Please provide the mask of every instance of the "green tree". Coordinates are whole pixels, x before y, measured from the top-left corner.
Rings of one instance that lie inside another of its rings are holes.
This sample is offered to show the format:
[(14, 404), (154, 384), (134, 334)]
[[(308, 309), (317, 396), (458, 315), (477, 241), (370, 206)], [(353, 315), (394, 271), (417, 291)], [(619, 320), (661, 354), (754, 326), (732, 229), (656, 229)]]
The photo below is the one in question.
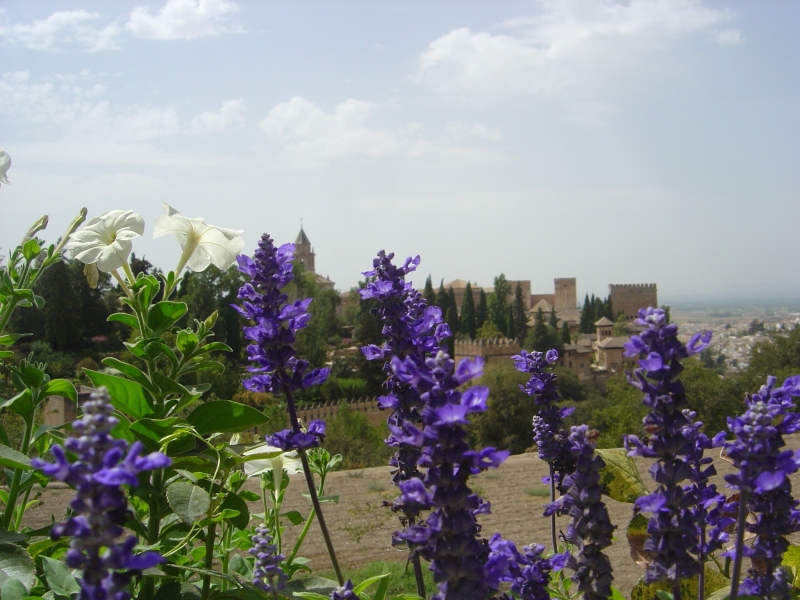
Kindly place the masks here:
[(506, 338), (513, 340), (517, 339), (517, 335), (513, 316), (513, 306), (508, 306), (508, 314), (507, 321), (508, 327), (507, 334)]
[(508, 336), (508, 312), (507, 308), (508, 302), (508, 297), (512, 294), (511, 285), (507, 280), (504, 274), (501, 274), (494, 279), (494, 291), (488, 299), (488, 317), (502, 334)]
[(440, 287), (437, 293), (436, 300), (436, 305), (441, 309), (442, 313), (442, 318), (446, 320), (447, 313), (449, 306), (449, 298), (448, 294), (443, 285), (443, 278), (440, 283)]
[(460, 332), (467, 335), (472, 339), (475, 339), (477, 330), (476, 315), (476, 310), (471, 285), (468, 281), (466, 286), (462, 302), (460, 320)]
[(623, 312), (620, 312), (615, 321), (612, 331), (613, 336), (621, 337), (626, 335), (626, 331), (627, 321)]
[(423, 294), (423, 298), (425, 299), (427, 306), (432, 306), (436, 304), (436, 295), (433, 289), (431, 276), (429, 275), (426, 280), (424, 289)]
[(579, 323), (579, 333), (589, 334), (593, 332), (593, 325), (592, 318), (594, 314), (592, 302), (594, 297), (592, 295), (592, 300), (591, 302), (587, 293), (582, 307), (580, 320)]
[(448, 303), (447, 314), (445, 315), (445, 319), (450, 328), (452, 334), (454, 335), (460, 331), (459, 315), (458, 314), (457, 305), (453, 288), (450, 286), (447, 293), (448, 299)]
[(571, 344), (571, 335), (570, 331), (569, 326), (566, 321), (563, 321), (561, 331), (561, 340), (563, 345)]
[(538, 308), (534, 326), (529, 332), (524, 342), (524, 347), (536, 351), (545, 352), (553, 347), (560, 352), (562, 351), (561, 335), (558, 329), (547, 324), (542, 308)]
[(481, 328), (484, 324), (488, 316), (488, 308), (487, 297), (482, 287), (480, 290), (478, 306), (476, 312), (476, 324), (477, 328)]
[[(354, 341), (360, 346), (372, 344), (379, 345), (383, 343), (381, 319), (370, 310), (378, 307), (378, 302), (373, 299), (363, 299), (355, 288), (351, 293), (351, 302), (357, 305), (354, 317), (354, 329), (353, 333)], [(383, 371), (383, 361), (379, 360), (367, 361), (360, 352), (354, 359), (356, 374), (366, 382), (366, 391), (368, 395), (380, 395), (383, 391), (382, 385), (386, 379), (386, 375)], [(362, 282), (358, 285), (363, 288), (367, 282)]]
[(341, 403), (336, 416), (327, 423), (325, 447), (331, 454), (342, 454), (343, 458), (342, 467), (346, 469), (366, 468), (385, 465), (394, 450), (383, 443), (386, 432), (370, 424), (366, 416), (362, 413), (353, 411), (347, 403)]
[(476, 332), (476, 339), (493, 339), (503, 337), (501, 332), (497, 328), (492, 321), (487, 320)]
[(489, 387), (490, 391), (487, 411), (476, 416), (470, 429), (470, 436), (477, 445), (509, 450), (514, 454), (522, 453), (533, 444), (531, 428), (531, 421), (537, 410), (533, 400), (522, 391), (519, 386), (528, 380), (527, 374), (516, 371), (512, 362), (508, 360), (487, 363), (483, 374), (478, 383)]
[(557, 329), (558, 327), (558, 321), (556, 313), (554, 307), (551, 307), (551, 309), (549, 317), (549, 322), (548, 324), (550, 328)]
[(773, 333), (768, 339), (761, 341), (751, 350), (748, 367), (736, 378), (735, 387), (737, 398), (744, 398), (744, 394), (756, 392), (766, 381), (767, 376), (772, 375), (776, 377), (779, 386), (788, 377), (800, 373), (800, 326), (796, 326), (791, 330), (785, 333)]
[(524, 340), (527, 334), (527, 323), (528, 319), (527, 310), (527, 303), (524, 297), (522, 287), (518, 281), (514, 293), (514, 300), (512, 318), (514, 329), (515, 337), (521, 341)]

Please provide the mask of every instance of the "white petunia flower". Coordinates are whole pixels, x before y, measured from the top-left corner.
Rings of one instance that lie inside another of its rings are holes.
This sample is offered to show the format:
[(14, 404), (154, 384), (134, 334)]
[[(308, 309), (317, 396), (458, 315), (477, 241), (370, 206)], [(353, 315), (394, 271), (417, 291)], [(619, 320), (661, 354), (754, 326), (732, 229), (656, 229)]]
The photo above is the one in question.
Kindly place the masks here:
[(167, 214), (157, 217), (154, 223), (154, 238), (169, 234), (175, 234), (182, 249), (182, 254), (175, 272), (178, 276), (184, 267), (196, 272), (202, 272), (212, 263), (221, 270), (226, 270), (236, 262), (236, 255), (241, 253), (244, 243), (239, 235), (243, 231), (218, 227), (206, 224), (202, 218), (187, 218), (164, 202), (163, 207)]
[(302, 464), (298, 456), (296, 451), (282, 452), (280, 448), (274, 447), (267, 444), (262, 444), (244, 452), (243, 456), (277, 452), (282, 453), (271, 459), (262, 459), (252, 460), (244, 463), (244, 469), (245, 473), (248, 478), (270, 471), (278, 473), (284, 470), (290, 475), (302, 472)]
[(7, 178), (7, 172), (11, 165), (11, 160), (9, 155), (0, 147), (0, 183), (9, 185), (10, 183)]
[(107, 272), (113, 272), (120, 268), (128, 268), (128, 258), (132, 249), (132, 240), (144, 233), (144, 222), (141, 216), (131, 211), (113, 210), (99, 217), (92, 219), (80, 230), (70, 235), (70, 241), (65, 245), (70, 258), (76, 258), (85, 264), (95, 264), (100, 271)]

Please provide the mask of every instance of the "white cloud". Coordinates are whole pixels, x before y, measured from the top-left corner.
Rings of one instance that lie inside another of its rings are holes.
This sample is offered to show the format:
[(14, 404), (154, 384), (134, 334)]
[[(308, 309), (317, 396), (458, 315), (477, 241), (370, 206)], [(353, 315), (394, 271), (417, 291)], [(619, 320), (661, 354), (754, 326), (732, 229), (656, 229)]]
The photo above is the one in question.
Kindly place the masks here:
[(222, 104), (218, 112), (209, 111), (201, 113), (194, 118), (191, 123), (192, 131), (196, 133), (215, 132), (223, 131), (232, 125), (239, 125), (244, 123), (244, 105), (241, 100), (226, 100)]
[(502, 134), (498, 128), (491, 128), (479, 123), (476, 123), (470, 127), (461, 121), (458, 121), (448, 124), (447, 128), (448, 132), (453, 139), (458, 141), (463, 140), (471, 136), (479, 138), (486, 139), (493, 141), (498, 141), (502, 139)]
[(646, 49), (663, 47), (669, 38), (699, 32), (704, 32), (732, 39), (734, 34), (716, 34), (716, 27), (731, 18), (727, 12), (705, 8), (693, 0), (633, 0), (629, 3), (540, 0), (541, 14), (535, 17), (508, 21), (501, 26), (507, 33), (474, 32), (467, 28), (455, 29), (430, 43), (428, 49), (420, 55), (416, 79), (443, 92), (501, 96), (511, 94), (555, 95), (570, 89), (590, 76), (597, 76), (599, 69), (624, 68), (624, 60)]
[(58, 51), (68, 47), (90, 52), (118, 49), (116, 39), (121, 31), (116, 21), (105, 25), (96, 25), (101, 16), (99, 13), (90, 13), (84, 10), (55, 12), (45, 19), (36, 20), (29, 24), (11, 24), (7, 22), (0, 24), (0, 38), (5, 44), (18, 45), (35, 50)]
[(431, 145), (420, 137), (421, 126), (413, 123), (394, 129), (375, 129), (366, 125), (377, 105), (370, 102), (350, 99), (336, 106), (332, 113), (327, 113), (306, 99), (297, 96), (274, 107), (259, 125), (271, 138), (284, 144), (286, 155), (302, 164), (316, 163), (320, 161), (361, 155), (374, 158), (392, 155), (418, 156), (432, 150)]
[(227, 0), (168, 0), (167, 4), (156, 14), (151, 14), (148, 7), (140, 6), (133, 9), (125, 26), (134, 36), (147, 39), (168, 40), (182, 39), (186, 40), (209, 36), (216, 36), (234, 31), (242, 31), (239, 27), (228, 24), (228, 18), (239, 10), (236, 4)]
[(727, 29), (716, 34), (715, 38), (718, 43), (722, 45), (736, 45), (741, 44), (743, 40), (741, 32), (735, 29)]

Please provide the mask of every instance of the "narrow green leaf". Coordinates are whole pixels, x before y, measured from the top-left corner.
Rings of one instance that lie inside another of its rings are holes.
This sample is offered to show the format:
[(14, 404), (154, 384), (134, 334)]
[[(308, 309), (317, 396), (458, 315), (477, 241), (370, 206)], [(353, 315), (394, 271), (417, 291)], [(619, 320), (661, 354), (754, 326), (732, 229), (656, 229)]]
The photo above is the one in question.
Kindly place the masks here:
[(386, 573), (371, 577), (365, 580), (354, 587), (353, 592), (357, 595), (359, 595), (365, 591), (369, 587), (375, 583), (389, 577), (391, 573)]
[[(129, 430), (145, 447), (148, 452), (160, 451), (163, 439), (181, 429), (190, 427), (185, 420), (177, 417), (163, 419), (154, 419), (148, 418), (138, 419), (130, 424)], [(169, 454), (180, 454), (194, 448), (195, 443), (194, 437), (186, 436), (177, 439), (169, 444)]]
[(0, 445), (0, 464), (6, 467), (14, 469), (31, 469), (30, 460), (27, 456), (8, 446), (4, 445)]
[(201, 517), (205, 516), (210, 506), (211, 499), (208, 493), (202, 488), (187, 482), (176, 482), (168, 487), (166, 494), (169, 504), (175, 513), (182, 521), (188, 525), (192, 524)]
[(133, 381), (91, 370), (85, 369), (87, 375), (97, 389), (102, 386), (106, 387), (110, 395), (112, 404), (123, 413), (138, 419), (155, 413), (150, 400), (146, 395), (142, 386)]
[(265, 415), (256, 409), (246, 405), (226, 400), (221, 400), (204, 403), (200, 405), (186, 418), (202, 436), (213, 433), (239, 433), (266, 423), (268, 419)]
[(149, 379), (145, 373), (136, 367), (130, 364), (117, 359), (113, 357), (106, 357), (101, 361), (106, 365), (119, 371), (146, 389), (152, 394), (157, 393), (157, 389)]
[(25, 541), (29, 539), (29, 536), (23, 533), (5, 530), (0, 530), (0, 543), (15, 543)]
[(14, 579), (18, 580), (29, 591), (34, 582), (35, 576), (35, 566), (33, 561), (27, 551), (19, 546), (9, 543), (0, 543), (0, 586), (4, 585), (7, 580)]
[(26, 333), (22, 334), (6, 334), (0, 335), (0, 346), (9, 346), (14, 344), (18, 340), (23, 337), (33, 335), (31, 334)]
[(1, 422), (0, 424), (0, 443), (1, 443), (7, 446), (10, 446), (10, 441), (9, 439), (6, 431)]

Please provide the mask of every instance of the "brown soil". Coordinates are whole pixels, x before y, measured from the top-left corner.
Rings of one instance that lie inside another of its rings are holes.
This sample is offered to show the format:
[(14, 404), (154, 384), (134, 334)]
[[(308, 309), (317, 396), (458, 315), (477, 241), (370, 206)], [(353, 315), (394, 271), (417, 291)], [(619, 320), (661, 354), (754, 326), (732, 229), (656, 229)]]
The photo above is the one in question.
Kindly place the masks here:
[[(337, 472), (329, 475), (325, 494), (340, 496), (339, 504), (325, 503), (323, 509), (340, 563), (345, 568), (356, 567), (371, 561), (403, 561), (405, 554), (390, 547), (391, 533), (398, 528), (398, 519), (381, 503), (394, 497), (394, 490), (389, 478), (388, 466), (362, 470)], [(491, 502), (492, 514), (479, 516), (486, 537), (497, 531), (521, 547), (533, 543), (549, 545), (550, 533), (550, 520), (542, 515), (543, 506), (550, 498), (540, 496), (544, 489), (540, 479), (546, 474), (546, 465), (533, 453), (511, 456), (500, 468), (473, 478), (473, 489)], [(606, 499), (612, 522), (618, 525), (615, 542), (608, 552), (614, 566), (615, 586), (627, 596), (644, 571), (631, 559), (624, 531), (632, 515), (632, 505)], [(50, 524), (51, 518), (60, 519), (72, 492), (62, 484), (52, 484), (41, 497), (41, 504), (26, 513), (26, 524), (34, 528)], [(315, 522), (300, 553), (311, 560), (310, 566), (317, 571), (330, 571), (330, 563), (319, 528)], [(306, 491), (303, 475), (294, 475), (286, 494), (283, 510), (297, 510), (307, 515), (311, 502), (300, 495)], [(719, 486), (723, 486), (722, 475), (731, 472), (730, 464), (718, 459), (714, 461), (719, 474), (716, 479)], [(651, 461), (637, 459), (637, 465), (646, 485), (652, 485), (647, 471)], [(291, 545), (302, 527), (287, 524), (286, 543)], [(254, 479), (245, 484), (247, 488), (258, 492), (258, 482)], [(794, 489), (800, 489), (800, 475), (793, 476)], [(257, 502), (250, 506), (253, 513), (264, 510)], [(568, 518), (559, 518), (559, 528), (565, 529)], [(790, 447), (797, 448), (800, 438), (794, 438)]]

